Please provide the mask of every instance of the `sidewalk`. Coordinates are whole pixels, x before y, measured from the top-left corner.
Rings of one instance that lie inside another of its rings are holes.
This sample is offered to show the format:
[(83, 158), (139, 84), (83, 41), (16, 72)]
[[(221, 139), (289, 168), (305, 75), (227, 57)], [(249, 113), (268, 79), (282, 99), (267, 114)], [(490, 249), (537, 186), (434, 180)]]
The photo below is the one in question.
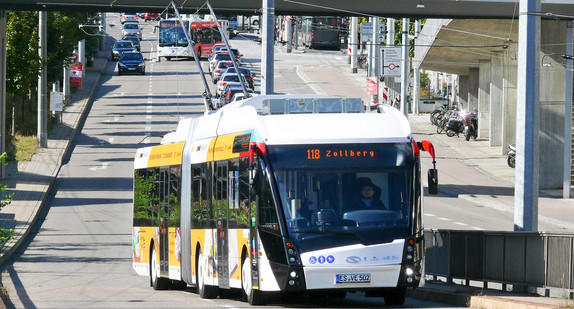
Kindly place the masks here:
[(87, 67), (83, 77), (83, 87), (77, 90), (71, 97), (70, 103), (66, 107), (62, 116), (62, 123), (54, 126), (48, 134), (48, 147), (40, 149), (38, 153), (33, 156), (31, 161), (7, 167), (7, 178), (0, 183), (7, 186), (7, 193), (14, 193), (13, 201), (0, 212), (0, 224), (5, 228), (14, 229), (14, 237), (0, 249), (0, 265), (7, 261), (25, 240), (41, 214), (44, 204), (52, 193), (52, 189), (63, 161), (70, 155), (72, 142), (76, 135), (78, 127), (83, 121), (92, 102), (92, 96), (108, 63), (108, 56), (110, 49), (109, 40), (95, 58), (93, 67)]

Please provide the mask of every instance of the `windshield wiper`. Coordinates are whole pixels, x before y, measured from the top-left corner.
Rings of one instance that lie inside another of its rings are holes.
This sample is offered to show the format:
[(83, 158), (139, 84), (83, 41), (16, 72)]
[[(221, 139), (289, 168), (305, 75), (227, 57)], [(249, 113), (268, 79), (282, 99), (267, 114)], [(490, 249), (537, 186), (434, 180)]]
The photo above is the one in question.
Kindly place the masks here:
[(356, 237), (363, 245), (367, 245), (368, 243), (367, 241), (355, 233), (349, 232), (338, 231), (327, 229), (323, 227), (319, 227), (319, 230), (313, 230), (309, 231), (305, 230), (293, 230), (290, 232), (296, 233), (300, 233), (319, 234), (323, 234), (342, 235), (347, 235)]

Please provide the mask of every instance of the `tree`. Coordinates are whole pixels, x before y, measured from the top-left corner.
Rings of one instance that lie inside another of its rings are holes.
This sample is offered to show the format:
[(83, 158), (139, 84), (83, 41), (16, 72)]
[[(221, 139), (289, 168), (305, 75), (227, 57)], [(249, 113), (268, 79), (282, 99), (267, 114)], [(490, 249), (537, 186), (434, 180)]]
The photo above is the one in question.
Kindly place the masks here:
[[(0, 210), (11, 203), (14, 193), (9, 193), (11, 194), (6, 193), (7, 185), (0, 185)], [(0, 226), (0, 246), (12, 238), (14, 234), (14, 229), (8, 229)], [(0, 164), (4, 164), (5, 160), (7, 156), (4, 152), (0, 157)]]

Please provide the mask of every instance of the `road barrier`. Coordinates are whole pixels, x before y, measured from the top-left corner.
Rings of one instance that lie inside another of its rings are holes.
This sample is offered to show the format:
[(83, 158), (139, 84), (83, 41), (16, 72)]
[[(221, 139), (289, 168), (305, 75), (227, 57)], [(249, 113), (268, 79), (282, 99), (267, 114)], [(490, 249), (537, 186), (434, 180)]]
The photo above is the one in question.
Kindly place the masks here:
[(425, 265), (426, 275), (445, 277), (450, 283), (454, 279), (463, 279), (468, 286), (470, 280), (483, 282), (484, 288), (488, 288), (489, 282), (502, 284), (504, 290), (510, 283), (513, 287), (513, 291), (524, 292), (533, 288), (543, 288), (545, 296), (549, 296), (550, 290), (556, 288), (568, 293), (571, 299), (574, 295), (574, 234), (567, 234), (536, 232), (459, 231), (451, 230), (426, 230), (424, 235), (426, 252)]

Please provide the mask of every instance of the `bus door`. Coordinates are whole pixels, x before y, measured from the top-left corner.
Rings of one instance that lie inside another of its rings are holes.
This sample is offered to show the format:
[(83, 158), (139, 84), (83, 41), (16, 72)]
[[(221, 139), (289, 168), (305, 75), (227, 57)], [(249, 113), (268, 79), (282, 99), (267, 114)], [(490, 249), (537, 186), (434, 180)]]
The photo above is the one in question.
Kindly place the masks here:
[(160, 276), (169, 276), (169, 213), (170, 209), (169, 196), (169, 168), (167, 167), (160, 168), (159, 181), (159, 199), (160, 204), (159, 233), (158, 237), (159, 243), (160, 265)]
[(227, 177), (228, 161), (216, 162), (216, 174), (215, 195), (216, 199), (215, 204), (215, 216), (217, 220), (217, 264), (218, 284), (220, 288), (229, 289), (229, 249), (228, 224), (229, 220), (228, 203), (228, 181)]

